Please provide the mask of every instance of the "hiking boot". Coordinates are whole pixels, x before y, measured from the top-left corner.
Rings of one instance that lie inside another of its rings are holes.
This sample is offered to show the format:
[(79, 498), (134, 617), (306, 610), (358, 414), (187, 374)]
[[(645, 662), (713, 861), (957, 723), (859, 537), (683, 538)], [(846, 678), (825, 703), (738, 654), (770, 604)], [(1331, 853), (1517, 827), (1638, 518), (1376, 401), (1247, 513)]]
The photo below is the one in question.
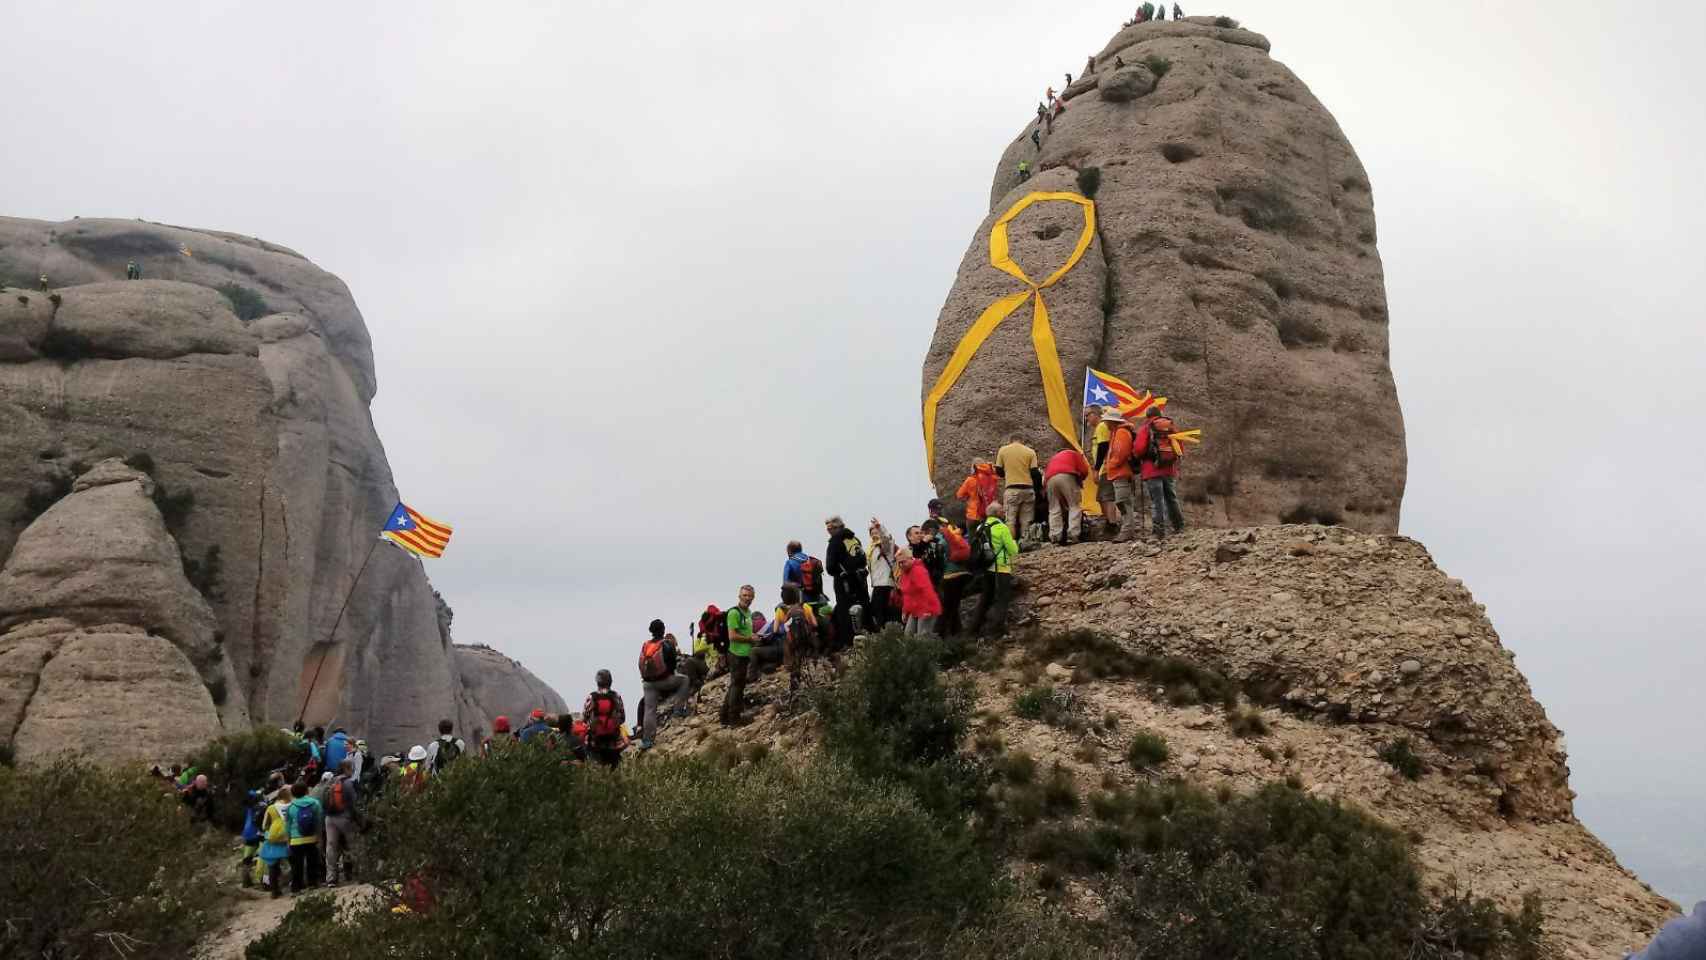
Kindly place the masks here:
[(637, 744), (638, 749), (642, 752), (651, 750), (654, 745), (653, 741), (642, 739)]

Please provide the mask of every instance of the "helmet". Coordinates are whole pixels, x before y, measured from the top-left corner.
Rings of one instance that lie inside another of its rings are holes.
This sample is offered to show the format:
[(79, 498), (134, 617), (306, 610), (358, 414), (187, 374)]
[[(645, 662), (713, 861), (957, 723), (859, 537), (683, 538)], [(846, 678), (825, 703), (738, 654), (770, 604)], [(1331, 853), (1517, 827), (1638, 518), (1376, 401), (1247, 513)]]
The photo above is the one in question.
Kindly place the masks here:
[(408, 760), (417, 762), (426, 760), (427, 754), (423, 745), (415, 745), (410, 750), (408, 754)]

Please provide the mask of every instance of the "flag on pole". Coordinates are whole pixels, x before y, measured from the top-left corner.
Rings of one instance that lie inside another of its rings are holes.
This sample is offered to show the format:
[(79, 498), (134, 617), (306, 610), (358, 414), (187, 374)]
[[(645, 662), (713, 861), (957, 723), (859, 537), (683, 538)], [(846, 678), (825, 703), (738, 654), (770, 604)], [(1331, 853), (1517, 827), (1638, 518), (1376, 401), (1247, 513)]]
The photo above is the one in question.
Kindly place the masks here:
[(440, 558), (453, 532), (450, 526), (428, 518), (399, 501), (381, 530), (380, 538), (389, 541), (415, 556), (423, 558)]
[(1156, 397), (1149, 391), (1139, 392), (1126, 381), (1107, 373), (1087, 367), (1083, 406), (1096, 405), (1104, 407), (1116, 405), (1122, 415), (1129, 417), (1141, 415), (1151, 406), (1163, 408), (1167, 401), (1165, 397)]

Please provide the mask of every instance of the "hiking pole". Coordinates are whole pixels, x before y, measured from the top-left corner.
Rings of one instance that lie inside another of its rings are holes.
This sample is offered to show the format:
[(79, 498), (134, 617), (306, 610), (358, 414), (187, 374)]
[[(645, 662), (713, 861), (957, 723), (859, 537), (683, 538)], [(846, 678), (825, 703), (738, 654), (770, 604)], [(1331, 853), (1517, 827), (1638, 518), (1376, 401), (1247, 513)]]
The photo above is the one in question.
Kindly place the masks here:
[(346, 612), (357, 586), (382, 538), (376, 538), (355, 577), (325, 642), (328, 648), (327, 653), (322, 655), (317, 665), (309, 687), (303, 699), (297, 722), (302, 722), (305, 716), (306, 708), (315, 688), (331, 644)]

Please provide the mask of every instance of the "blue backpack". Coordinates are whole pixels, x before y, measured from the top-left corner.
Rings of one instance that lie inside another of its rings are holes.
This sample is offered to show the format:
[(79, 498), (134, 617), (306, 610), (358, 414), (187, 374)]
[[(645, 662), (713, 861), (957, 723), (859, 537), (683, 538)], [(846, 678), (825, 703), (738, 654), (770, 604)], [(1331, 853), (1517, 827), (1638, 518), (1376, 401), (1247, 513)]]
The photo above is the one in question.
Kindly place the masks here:
[(308, 837), (317, 836), (319, 829), (319, 819), (316, 805), (311, 803), (295, 805), (294, 815), (297, 837)]

